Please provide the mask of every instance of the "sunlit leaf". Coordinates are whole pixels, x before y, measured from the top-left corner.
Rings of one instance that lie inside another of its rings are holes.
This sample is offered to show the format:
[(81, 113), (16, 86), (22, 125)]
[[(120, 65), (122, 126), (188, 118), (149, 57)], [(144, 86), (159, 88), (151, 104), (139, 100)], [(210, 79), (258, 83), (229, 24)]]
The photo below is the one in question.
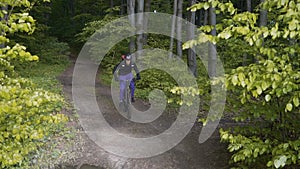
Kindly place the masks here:
[(265, 96), (265, 99), (267, 102), (271, 100), (271, 96), (269, 94)]
[(286, 106), (286, 110), (289, 111), (291, 111), (293, 109), (293, 105), (290, 103), (289, 102)]
[(296, 108), (297, 107), (299, 106), (299, 97), (295, 97), (293, 98), (293, 102)]
[(275, 168), (277, 168), (284, 167), (286, 163), (287, 159), (288, 158), (284, 155), (280, 156), (280, 158), (275, 160), (274, 159), (274, 164)]
[(204, 9), (207, 10), (210, 6), (208, 2), (205, 2), (204, 5)]

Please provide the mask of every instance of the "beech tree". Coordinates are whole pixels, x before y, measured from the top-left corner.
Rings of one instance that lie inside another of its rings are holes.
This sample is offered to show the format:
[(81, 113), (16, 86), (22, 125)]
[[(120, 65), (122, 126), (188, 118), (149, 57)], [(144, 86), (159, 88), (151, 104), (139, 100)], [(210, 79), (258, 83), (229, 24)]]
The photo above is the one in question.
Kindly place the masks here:
[[(252, 13), (246, 12), (237, 12), (232, 3), (222, 3), (217, 0), (212, 0), (205, 3), (201, 3), (191, 6), (191, 10), (203, 9), (210, 5), (229, 17), (222, 20), (217, 26), (218, 32), (216, 36), (211, 35), (212, 28), (209, 26), (204, 26), (199, 29), (204, 32), (197, 41), (188, 42), (185, 46), (191, 46), (209, 41), (213, 43), (217, 44), (223, 41), (227, 42), (226, 50), (231, 50), (241, 44), (235, 44), (234, 41), (241, 40), (246, 42), (249, 54), (258, 60), (251, 64), (237, 67), (227, 74), (225, 80), (227, 89), (230, 94), (229, 105), (235, 105), (230, 109), (236, 112), (234, 119), (238, 122), (242, 122), (243, 126), (239, 127), (235, 127), (231, 130), (225, 129), (220, 129), (221, 140), (228, 143), (228, 150), (233, 154), (232, 157), (233, 166), (241, 168), (283, 168), (288, 166), (293, 167), (299, 166), (300, 162), (299, 156), (300, 152), (299, 128), (300, 82), (299, 50), (300, 28), (299, 24), (300, 20), (300, 2), (296, 0), (285, 1), (279, 0), (266, 0), (257, 7), (260, 10)], [(267, 11), (269, 23), (258, 17), (266, 15), (259, 15), (259, 11), (263, 11)], [(236, 57), (243, 57), (241, 53)], [(259, 21), (264, 21), (261, 25)]]
[[(144, 40), (142, 31), (144, 30), (144, 14), (140, 14), (139, 16), (138, 14), (137, 22), (137, 26), (136, 24), (137, 30), (137, 51), (138, 57), (141, 56), (144, 43), (143, 40)], [(139, 0), (138, 3), (138, 13), (143, 13), (144, 11), (144, 0)]]
[[(210, 77), (214, 77), (216, 74), (216, 68), (217, 56), (217, 52), (216, 45), (214, 43), (210, 43), (209, 46), (209, 52), (208, 69), (208, 73)], [(212, 36), (216, 36), (216, 18), (215, 7), (211, 6), (210, 8), (209, 6), (209, 23), (211, 26), (211, 34)]]
[(174, 0), (173, 3), (173, 11), (172, 22), (171, 29), (170, 42), (169, 53), (170, 51), (169, 56), (169, 58), (171, 58), (173, 54), (172, 55), (173, 50), (174, 38), (176, 28), (176, 24), (177, 8), (177, 0)]
[[(135, 18), (133, 14), (135, 13), (135, 0), (127, 0), (127, 11), (130, 23), (132, 27), (135, 27), (136, 25)], [(135, 49), (135, 37), (131, 37), (130, 40), (129, 49), (131, 54), (132, 53), (133, 53)]]
[[(197, 68), (197, 64), (196, 53), (193, 51), (195, 50), (194, 47), (190, 47), (192, 48), (188, 49), (188, 66), (194, 76), (197, 77), (198, 75)], [(193, 24), (188, 27), (188, 39), (190, 40), (195, 38), (195, 29), (197, 29), (193, 25), (195, 25), (195, 21), (196, 17), (195, 11), (191, 11), (190, 14), (190, 22)], [(196, 0), (190, 0), (190, 5), (194, 5), (196, 2)]]
[(28, 79), (20, 77), (15, 71), (15, 67), (30, 62), (39, 60), (38, 56), (32, 54), (26, 51), (26, 47), (16, 42), (11, 44), (9, 37), (11, 35), (18, 32), (26, 34), (30, 34), (33, 33), (35, 26), (35, 21), (32, 16), (30, 16), (28, 12), (31, 8), (33, 4), (27, 0), (9, 1), (11, 0), (0, 0), (0, 8), (5, 10), (0, 10), (0, 16), (1, 20), (0, 25), (1, 30), (0, 39), (0, 44), (2, 44), (2, 48), (0, 48), (0, 121), (0, 155), (1, 153), (0, 164), (0, 168), (28, 168), (29, 155), (37, 151), (44, 143), (46, 138), (55, 130), (55, 126), (66, 119), (63, 114), (55, 113), (60, 110), (59, 104), (63, 102), (63, 99), (59, 96), (37, 87), (33, 82)]
[(182, 12), (183, 4), (182, 0), (177, 0), (177, 17), (181, 19), (177, 19), (176, 24), (176, 29), (177, 45), (177, 55), (180, 57), (182, 57), (183, 53), (182, 55), (182, 40), (181, 42), (182, 36), (182, 19), (181, 21), (182, 16)]

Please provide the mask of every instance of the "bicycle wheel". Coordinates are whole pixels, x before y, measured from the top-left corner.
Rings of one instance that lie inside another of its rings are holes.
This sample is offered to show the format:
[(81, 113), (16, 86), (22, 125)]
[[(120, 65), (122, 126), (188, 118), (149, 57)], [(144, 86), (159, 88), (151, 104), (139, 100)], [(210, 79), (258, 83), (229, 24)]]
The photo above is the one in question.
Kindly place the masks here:
[(125, 107), (125, 111), (127, 114), (127, 118), (129, 119), (131, 118), (130, 105), (130, 100), (131, 102), (130, 97), (130, 92), (129, 85), (130, 81), (127, 80), (126, 83), (125, 98), (125, 102), (124, 102), (125, 104), (124, 109)]

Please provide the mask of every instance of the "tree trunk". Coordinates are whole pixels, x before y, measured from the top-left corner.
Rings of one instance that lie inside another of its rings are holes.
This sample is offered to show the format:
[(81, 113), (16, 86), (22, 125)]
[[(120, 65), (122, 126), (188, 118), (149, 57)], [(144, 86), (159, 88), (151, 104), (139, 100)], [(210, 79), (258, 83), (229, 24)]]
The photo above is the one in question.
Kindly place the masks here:
[[(127, 0), (127, 11), (130, 23), (133, 28), (135, 28), (135, 18), (133, 14), (135, 13), (135, 0)], [(132, 37), (130, 39), (129, 49), (130, 53), (133, 53), (135, 49), (135, 39), (136, 38)]]
[[(209, 47), (209, 51), (208, 68), (208, 73), (210, 77), (211, 78), (216, 76), (217, 55), (216, 46), (215, 44), (210, 43)], [(215, 29), (216, 23), (216, 17), (215, 8), (211, 7), (209, 9), (209, 17), (210, 25), (212, 25), (214, 27), (211, 33), (214, 36), (216, 36), (216, 27)]]
[(122, 0), (121, 3), (120, 11), (120, 15), (124, 15), (125, 14), (126, 4), (126, 0)]
[(181, 23), (182, 19), (181, 21), (182, 15), (182, 9), (183, 7), (182, 0), (178, 0), (178, 6), (177, 17), (180, 19), (177, 19), (177, 27), (176, 25), (177, 31), (177, 54), (181, 59), (182, 55), (182, 21)]
[(143, 45), (143, 31), (144, 23), (143, 19), (144, 19), (143, 15), (144, 9), (144, 0), (138, 0), (138, 13), (141, 13), (138, 15), (137, 22), (137, 26), (136, 24), (137, 28), (137, 57), (140, 57), (142, 55)]
[(175, 32), (175, 25), (177, 10), (177, 0), (174, 0), (173, 11), (172, 21), (171, 32), (170, 44), (169, 51), (169, 57), (170, 59), (173, 55), (173, 49), (174, 37), (173, 39)]
[(208, 10), (204, 10), (204, 14), (203, 25), (208, 25)]
[(110, 0), (110, 8), (113, 8), (114, 6), (114, 0)]
[[(260, 27), (267, 26), (267, 11), (264, 9), (260, 9), (259, 21), (259, 25)], [(264, 46), (264, 41), (263, 37), (261, 37), (262, 39), (262, 46)], [(258, 62), (257, 58), (253, 58), (255, 59), (253, 61), (257, 63)], [(260, 0), (260, 3), (262, 3), (266, 0)]]
[[(197, 69), (197, 62), (196, 58), (195, 47), (192, 47), (192, 48), (188, 50), (188, 66), (193, 75), (196, 77), (198, 76)], [(194, 39), (195, 35), (195, 25), (196, 13), (194, 12), (190, 12), (190, 22), (193, 23), (189, 25), (188, 30), (188, 39), (190, 40)], [(191, 6), (195, 4), (196, 2), (196, 0), (190, 0), (190, 2)]]
[(250, 12), (252, 11), (252, 9), (251, 5), (252, 7), (251, 0), (247, 0), (246, 2), (247, 6), (247, 11)]
[[(262, 28), (262, 26), (266, 26), (267, 24), (267, 11), (263, 9), (260, 10), (260, 16), (259, 18), (260, 24), (259, 24)], [(262, 3), (266, 0), (260, 0), (260, 3)]]
[[(252, 11), (251, 4), (251, 0), (247, 0), (246, 3), (247, 7), (247, 11), (250, 12)], [(247, 53), (244, 53), (243, 56), (243, 61), (242, 65), (245, 66), (246, 66), (247, 59), (248, 57)]]
[[(147, 32), (148, 26), (148, 16), (147, 12), (150, 12), (151, 10), (151, 0), (145, 0), (145, 12), (146, 12), (144, 16), (144, 31)], [(148, 35), (149, 34), (145, 33), (143, 35), (143, 44), (146, 45), (147, 43)]]

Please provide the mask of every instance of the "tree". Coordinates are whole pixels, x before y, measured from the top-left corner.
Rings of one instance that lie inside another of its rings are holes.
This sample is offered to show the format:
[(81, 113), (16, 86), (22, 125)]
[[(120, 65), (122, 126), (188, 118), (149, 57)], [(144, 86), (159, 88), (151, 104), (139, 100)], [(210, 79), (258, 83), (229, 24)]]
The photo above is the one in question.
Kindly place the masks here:
[[(267, 10), (262, 8), (261, 7), (260, 12), (259, 25), (262, 26), (267, 26)], [(260, 3), (263, 4), (263, 2), (266, 0), (260, 0)]]
[[(127, 11), (130, 23), (132, 27), (135, 27), (136, 26), (135, 19), (133, 14), (135, 13), (135, 0), (127, 0)], [(131, 53), (135, 50), (135, 37), (131, 37), (130, 40), (129, 49)]]
[[(196, 53), (194, 52), (195, 48), (193, 47), (189, 49), (188, 50), (188, 66), (194, 76), (196, 77), (198, 76), (197, 67)], [(195, 38), (195, 26), (192, 25), (195, 25), (195, 18), (196, 16), (195, 12), (191, 11), (190, 14), (190, 22), (192, 23), (188, 28), (188, 32), (187, 30), (189, 36), (188, 39), (191, 40)], [(195, 4), (197, 2), (194, 0), (190, 0), (190, 4), (191, 6)]]
[[(235, 120), (245, 124), (241, 127), (236, 127), (232, 130), (227, 130), (223, 129), (220, 131), (222, 141), (228, 142), (228, 150), (233, 153), (232, 160), (236, 166), (240, 167), (261, 168), (282, 168), (288, 166), (294, 167), (299, 166), (300, 161), (298, 157), (300, 141), (299, 122), (299, 116), (300, 80), (299, 53), (299, 44), (295, 43), (290, 43), (291, 39), (299, 40), (300, 36), (300, 27), (296, 25), (300, 20), (298, 13), (300, 5), (298, 1), (292, 1), (266, 0), (259, 5), (260, 11), (268, 10), (270, 22), (263, 26), (258, 23), (258, 13), (251, 13), (247, 12), (237, 13), (232, 4), (228, 3), (221, 3), (216, 1), (216, 5), (220, 10), (230, 14), (231, 18), (222, 20), (222, 24), (217, 35), (217, 39), (213, 39), (210, 35), (205, 36), (210, 40), (219, 43), (224, 40), (229, 44), (232, 40), (243, 39), (250, 47), (251, 53), (257, 58), (257, 62), (244, 66), (237, 67), (227, 74), (226, 83), (227, 88), (230, 92), (231, 100), (237, 109)], [(203, 7), (195, 4), (194, 8)]]
[(144, 13), (143, 15), (144, 9), (144, 0), (139, 0), (138, 3), (138, 13), (141, 13), (138, 15), (137, 22), (137, 26), (136, 24), (137, 28), (137, 53), (138, 57), (142, 55), (143, 45), (144, 44), (143, 39), (144, 41), (143, 37), (144, 23)]
[(182, 19), (181, 21), (182, 16), (182, 12), (183, 4), (182, 0), (177, 0), (177, 10), (178, 8), (177, 13), (177, 17), (180, 19), (177, 19), (176, 26), (177, 48), (177, 55), (180, 57), (182, 57)]
[[(209, 52), (208, 69), (208, 73), (210, 77), (215, 77), (216, 73), (216, 68), (217, 56), (217, 52), (216, 45), (212, 43), (210, 43), (209, 46)], [(212, 5), (209, 9), (209, 23), (212, 27), (211, 34), (212, 36), (216, 36), (216, 16), (215, 9)]]
[[(231, 130), (225, 129), (220, 130), (221, 140), (228, 143), (228, 149), (232, 154), (233, 167), (248, 168), (283, 168), (288, 166), (297, 168), (300, 163), (298, 156), (300, 152), (299, 128), (300, 82), (299, 49), (299, 43), (291, 43), (291, 41), (296, 42), (300, 39), (300, 29), (299, 25), (300, 19), (299, 11), (300, 1), (265, 0), (258, 7), (258, 12), (237, 12), (232, 3), (222, 3), (218, 1), (211, 1), (211, 5), (215, 6), (223, 15), (227, 15), (218, 26), (218, 33), (216, 37), (209, 34), (212, 28), (205, 26), (200, 29), (207, 32), (199, 39), (198, 43), (209, 41), (215, 43), (219, 43), (226, 41), (227, 45), (225, 49), (230, 51), (236, 46), (235, 42), (240, 41), (245, 41), (250, 55), (257, 58), (257, 62), (232, 69), (226, 76), (226, 86), (230, 96), (228, 99), (229, 105), (233, 105), (236, 107), (230, 109), (238, 111), (233, 119), (238, 122), (242, 122), (243, 126), (239, 127), (235, 127)], [(259, 23), (262, 19), (258, 22), (259, 11), (267, 11), (268, 15), (269, 23), (264, 22), (261, 27)], [(201, 3), (191, 7), (192, 10), (205, 8), (209, 4)], [(239, 57), (243, 57), (241, 52)]]
[[(151, 0), (146, 0), (145, 3), (145, 10), (146, 14), (144, 16), (144, 30), (147, 31), (148, 27), (148, 16), (147, 12), (151, 12)], [(143, 42), (145, 46), (147, 43), (148, 34), (143, 34)]]
[(252, 10), (252, 5), (251, 0), (247, 0), (246, 3), (247, 7), (247, 11), (251, 12)]
[(127, 13), (126, 10), (127, 4), (126, 0), (121, 0), (120, 10), (120, 14), (121, 16)]
[(172, 22), (171, 29), (170, 42), (169, 53), (170, 51), (169, 56), (169, 58), (171, 58), (173, 54), (172, 51), (173, 53), (173, 48), (174, 38), (175, 30), (176, 26), (175, 28), (176, 23), (177, 9), (177, 0), (174, 0), (173, 7), (173, 11)]
[[(252, 11), (251, 2), (251, 0), (247, 0), (246, 4), (247, 8), (247, 11), (250, 12)], [(243, 66), (245, 66), (247, 62), (247, 57), (248, 59), (247, 54), (248, 53), (244, 53), (243, 56)]]
[(62, 114), (56, 113), (61, 107), (57, 106), (63, 102), (61, 97), (36, 87), (34, 83), (28, 79), (19, 77), (15, 70), (15, 66), (23, 65), (27, 62), (36, 61), (38, 57), (27, 52), (25, 47), (16, 42), (12, 43), (10, 42), (9, 35), (19, 32), (30, 34), (33, 32), (35, 25), (35, 20), (28, 13), (33, 4), (29, 1), (25, 0), (13, 1), (4, 1), (2, 0), (0, 4), (1, 9), (7, 9), (0, 11), (0, 16), (4, 16), (7, 18), (4, 21), (0, 22), (1, 31), (0, 40), (0, 44), (4, 44), (4, 47), (0, 49), (0, 101), (0, 127), (0, 138), (1, 142), (0, 147), (0, 152), (1, 156), (0, 160), (1, 168), (29, 168), (29, 155), (35, 152), (44, 144), (45, 140), (51, 132), (57, 130), (56, 126), (67, 119)]

